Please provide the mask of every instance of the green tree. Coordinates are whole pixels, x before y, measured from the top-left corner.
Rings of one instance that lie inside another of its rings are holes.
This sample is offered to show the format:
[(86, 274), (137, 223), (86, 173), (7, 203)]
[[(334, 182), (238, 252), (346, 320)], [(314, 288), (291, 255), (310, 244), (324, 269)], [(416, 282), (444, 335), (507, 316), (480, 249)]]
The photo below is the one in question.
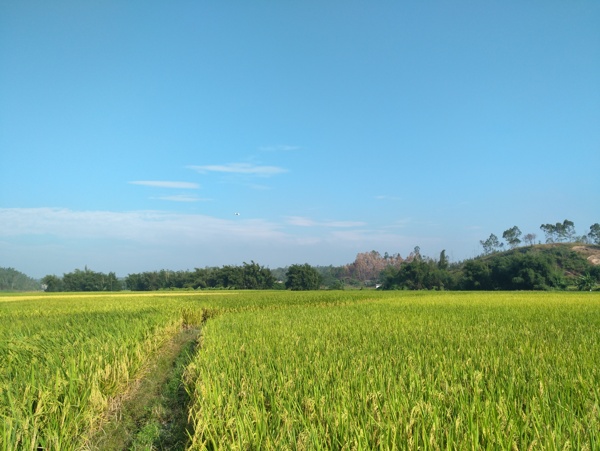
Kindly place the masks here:
[(0, 268), (0, 290), (19, 291), (29, 291), (40, 290), (41, 286), (40, 282), (13, 268)]
[(42, 279), (42, 283), (46, 292), (60, 292), (64, 291), (63, 288), (63, 282), (62, 278), (55, 275), (47, 275)]
[(575, 235), (575, 231), (574, 224), (572, 221), (565, 219), (562, 224), (557, 222), (556, 227), (560, 241), (572, 241)]
[(64, 274), (62, 280), (62, 291), (74, 292), (81, 291), (118, 291), (122, 289), (122, 285), (114, 273), (105, 274), (100, 272), (95, 272), (85, 267), (84, 271), (77, 269), (70, 273)]
[[(341, 266), (335, 267), (331, 265), (329, 266), (319, 266), (315, 267), (321, 276), (321, 285), (331, 289), (339, 290), (344, 288), (344, 280), (346, 280), (347, 266)], [(285, 279), (285, 276), (280, 279)]]
[(565, 287), (565, 282), (561, 272), (552, 258), (547, 254), (522, 254), (505, 255), (495, 259), (491, 262), (490, 269), (491, 270), (490, 277), (491, 288), (501, 290), (534, 290), (561, 289)]
[(546, 243), (554, 243), (556, 239), (557, 233), (556, 226), (552, 224), (548, 223), (549, 224), (541, 224), (540, 229), (544, 232), (546, 239)]
[(463, 266), (461, 285), (463, 289), (470, 290), (487, 290), (491, 288), (491, 273), (490, 269), (486, 263), (480, 260), (468, 260)]
[(600, 245), (600, 226), (599, 222), (594, 224), (590, 226), (590, 231), (587, 235), (591, 243)]
[(480, 244), (482, 245), (484, 252), (485, 255), (499, 251), (503, 246), (503, 243), (500, 242), (495, 234), (492, 233), (488, 239), (484, 241), (480, 240)]
[(211, 281), (210, 286), (220, 288), (243, 288), (243, 273), (241, 267), (226, 265), (221, 268), (215, 270), (211, 275)]
[(502, 236), (506, 241), (512, 249), (513, 249), (518, 246), (521, 242), (520, 238), (521, 234), (522, 234), (520, 230), (517, 226), (513, 226), (513, 227), (504, 231)]
[[(382, 271), (381, 277), (383, 289), (388, 290), (404, 289), (413, 290), (437, 290), (452, 289), (455, 285), (452, 275), (444, 268), (440, 268), (440, 262), (420, 255), (419, 253), (417, 258), (408, 259), (399, 267), (389, 266)], [(442, 251), (441, 261), (445, 261), (445, 253)], [(446, 259), (446, 266), (448, 265)]]
[(242, 274), (241, 276), (242, 282), (240, 288), (249, 289), (268, 289), (272, 288), (275, 282), (275, 278), (269, 269), (262, 267), (253, 261), (249, 264), (244, 262), (241, 270)]
[(321, 281), (321, 277), (318, 271), (308, 264), (299, 265), (298, 263), (289, 267), (286, 273), (286, 288), (294, 291), (309, 290), (316, 290), (320, 288)]
[(531, 246), (535, 244), (536, 236), (536, 234), (530, 233), (529, 233), (524, 236), (524, 240), (527, 244)]
[(578, 289), (582, 291), (591, 291), (595, 288), (596, 284), (596, 280), (589, 272), (580, 276), (577, 281)]
[(143, 274), (135, 273), (133, 274), (129, 274), (125, 279), (125, 284), (128, 289), (134, 291), (150, 291), (149, 284), (147, 283), (147, 279)]
[(541, 224), (540, 229), (546, 234), (546, 243), (551, 243), (565, 241), (572, 241), (575, 235), (575, 231), (574, 224), (572, 221), (565, 219), (562, 224), (558, 222), (555, 224)]
[(445, 249), (441, 251), (440, 256), (438, 263), (438, 268), (442, 270), (446, 270), (448, 268), (449, 264), (448, 258), (447, 258)]

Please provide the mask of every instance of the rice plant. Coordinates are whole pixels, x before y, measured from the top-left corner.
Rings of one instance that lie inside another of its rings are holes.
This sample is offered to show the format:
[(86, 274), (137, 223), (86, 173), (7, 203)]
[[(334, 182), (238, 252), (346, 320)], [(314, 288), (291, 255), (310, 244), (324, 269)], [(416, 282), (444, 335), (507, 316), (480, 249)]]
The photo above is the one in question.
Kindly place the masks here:
[(188, 416), (194, 427), (189, 449), (597, 449), (600, 445), (600, 326), (600, 295), (596, 293), (542, 293), (316, 292), (231, 291), (206, 293), (98, 294), (72, 294), (0, 297), (0, 450), (33, 449), (75, 450), (84, 447), (87, 437), (102, 427), (102, 417), (110, 399), (122, 393), (163, 343), (182, 328), (204, 321), (201, 346), (185, 373), (186, 388), (192, 400)]
[(206, 324), (201, 351), (187, 373), (188, 388), (194, 401), (190, 414), (196, 426), (191, 449), (564, 449), (597, 449), (600, 444), (600, 369), (600, 297), (561, 293), (370, 293), (346, 303), (328, 302), (324, 292), (320, 303), (307, 296), (307, 304), (292, 304), (283, 308), (258, 309), (218, 316)]
[(196, 308), (186, 297), (138, 296), (129, 294), (109, 295), (62, 295), (0, 298), (0, 450), (41, 449), (66, 450), (80, 449), (88, 434), (100, 426), (102, 415), (110, 398), (120, 393), (136, 376), (157, 348), (180, 328), (182, 321), (181, 310)]

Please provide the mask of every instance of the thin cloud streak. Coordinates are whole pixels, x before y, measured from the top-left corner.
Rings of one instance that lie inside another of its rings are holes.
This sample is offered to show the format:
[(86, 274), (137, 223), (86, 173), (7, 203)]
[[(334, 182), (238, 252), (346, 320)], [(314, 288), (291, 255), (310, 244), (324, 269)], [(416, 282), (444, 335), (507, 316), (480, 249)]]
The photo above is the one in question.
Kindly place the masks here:
[(286, 145), (275, 145), (273, 146), (265, 146), (259, 147), (259, 150), (265, 152), (287, 152), (299, 150), (302, 148), (300, 146)]
[(373, 197), (377, 200), (386, 200), (397, 201), (402, 200), (402, 198), (397, 196), (383, 195), (377, 195)]
[(156, 199), (175, 202), (193, 202), (210, 201), (210, 199), (200, 198), (194, 196), (184, 195), (174, 195), (172, 196), (161, 196), (156, 198)]
[(174, 189), (199, 189), (200, 186), (196, 183), (192, 182), (166, 181), (129, 181), (128, 183), (133, 185), (137, 185), (154, 187)]
[(321, 227), (342, 228), (363, 227), (367, 223), (356, 221), (323, 221), (321, 222), (315, 221), (309, 218), (297, 216), (291, 216), (286, 218), (286, 222), (290, 225), (302, 227)]
[[(426, 246), (429, 241), (420, 237), (390, 233), (380, 229), (364, 228), (365, 223), (349, 221), (316, 221), (298, 216), (287, 218), (282, 222), (237, 217), (225, 219), (198, 214), (174, 213), (163, 211), (79, 211), (57, 208), (0, 208), (0, 255), (9, 256), (4, 263), (41, 276), (88, 265), (93, 268), (125, 274), (144, 270), (165, 268), (176, 269), (227, 264), (240, 264), (244, 261), (254, 260), (271, 267), (285, 266), (296, 263), (328, 264), (345, 264), (353, 261), (357, 253), (372, 249), (394, 252), (405, 251), (417, 245)], [(298, 226), (304, 226), (304, 233), (298, 233)]]
[(216, 172), (220, 173), (241, 174), (263, 176), (270, 176), (288, 172), (288, 170), (280, 167), (274, 166), (255, 165), (247, 163), (229, 163), (231, 164), (219, 165), (191, 165), (187, 167), (200, 173)]
[(203, 215), (171, 213), (162, 211), (138, 211), (122, 212), (100, 211), (78, 211), (54, 208), (17, 208), (13, 209), (0, 209), (0, 236), (10, 237), (28, 235), (51, 235), (66, 239), (77, 238), (119, 239), (143, 242), (163, 242), (167, 244), (175, 241), (196, 242), (216, 239), (214, 238), (233, 240), (237, 238), (252, 238), (282, 236), (277, 225), (266, 221), (256, 220), (233, 221)]

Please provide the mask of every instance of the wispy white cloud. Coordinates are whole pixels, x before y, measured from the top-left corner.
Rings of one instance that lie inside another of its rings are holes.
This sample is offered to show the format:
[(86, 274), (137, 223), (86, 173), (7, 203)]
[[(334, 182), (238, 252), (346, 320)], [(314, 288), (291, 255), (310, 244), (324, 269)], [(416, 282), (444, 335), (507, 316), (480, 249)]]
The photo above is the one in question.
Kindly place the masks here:
[(322, 223), (321, 224), (321, 225), (327, 227), (342, 228), (346, 228), (361, 227), (366, 225), (366, 223), (365, 222), (357, 221), (326, 221)]
[(163, 211), (81, 211), (57, 208), (0, 208), (0, 252), (6, 264), (36, 276), (67, 271), (86, 265), (96, 270), (115, 271), (121, 276), (129, 273), (163, 268), (178, 269), (227, 264), (237, 264), (252, 260), (274, 267), (307, 262), (311, 264), (344, 264), (352, 261), (357, 253), (375, 249), (392, 252), (407, 251), (419, 243), (425, 252), (428, 245), (436, 250), (438, 245), (413, 234), (404, 235), (380, 228), (366, 228), (365, 223), (354, 221), (319, 221), (299, 216), (288, 217), (282, 222), (248, 218), (244, 215), (221, 218), (198, 214), (178, 213)]
[(199, 184), (192, 182), (168, 181), (130, 181), (129, 184), (146, 186), (163, 188), (176, 189), (199, 189)]
[(284, 232), (279, 224), (259, 219), (245, 219), (235, 216), (226, 219), (197, 214), (179, 214), (162, 211), (133, 211), (125, 212), (103, 211), (79, 211), (55, 208), (24, 208), (0, 209), (0, 253), (3, 257), (4, 264), (38, 277), (48, 274), (58, 274), (87, 265), (95, 270), (115, 271), (120, 275), (136, 272), (163, 268), (180, 269), (227, 264), (240, 264), (244, 261), (254, 260), (266, 264), (284, 265), (296, 245), (292, 237)]
[(378, 200), (388, 200), (397, 201), (402, 199), (402, 198), (397, 196), (383, 195), (378, 195), (374, 197), (374, 198)]
[(385, 228), (389, 229), (400, 228), (404, 228), (409, 226), (415, 223), (414, 219), (410, 217), (406, 217), (408, 218), (399, 219), (395, 221), (391, 224), (384, 227)]
[(170, 242), (195, 243), (214, 240), (217, 236), (220, 240), (233, 240), (240, 237), (250, 238), (279, 236), (281, 232), (276, 224), (260, 220), (243, 220), (223, 219), (197, 214), (183, 214), (160, 211), (137, 211), (123, 212), (101, 211), (80, 211), (56, 208), (15, 208), (11, 209), (0, 209), (0, 237), (32, 235), (49, 235), (67, 239), (93, 238), (104, 239), (119, 239), (143, 242), (160, 242), (166, 244)]
[(156, 199), (168, 201), (179, 202), (192, 202), (209, 201), (210, 199), (201, 198), (194, 196), (182, 194), (178, 194), (180, 195), (165, 196), (161, 196), (156, 198)]
[(286, 222), (290, 225), (304, 227), (310, 227), (315, 226), (318, 224), (316, 222), (311, 219), (304, 217), (295, 216), (291, 216), (286, 218)]
[(287, 224), (295, 226), (304, 227), (320, 227), (343, 228), (362, 227), (366, 223), (358, 221), (316, 221), (312, 219), (304, 217), (296, 216), (291, 216), (286, 218)]
[(200, 173), (215, 172), (233, 174), (240, 174), (262, 176), (270, 176), (287, 172), (287, 169), (275, 166), (258, 165), (247, 163), (229, 163), (231, 164), (217, 165), (191, 165), (187, 167)]
[(270, 146), (263, 146), (259, 147), (259, 150), (265, 152), (286, 152), (300, 150), (301, 148), (300, 146), (286, 145), (274, 145)]

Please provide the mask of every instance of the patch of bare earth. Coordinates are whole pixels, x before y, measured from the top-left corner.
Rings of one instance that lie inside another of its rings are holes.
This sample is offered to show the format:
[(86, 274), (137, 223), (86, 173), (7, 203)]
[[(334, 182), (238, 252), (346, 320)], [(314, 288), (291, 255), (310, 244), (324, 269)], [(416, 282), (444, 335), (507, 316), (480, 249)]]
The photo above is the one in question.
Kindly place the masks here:
[(596, 245), (577, 245), (572, 247), (573, 250), (585, 256), (590, 263), (594, 265), (600, 265), (600, 246)]

